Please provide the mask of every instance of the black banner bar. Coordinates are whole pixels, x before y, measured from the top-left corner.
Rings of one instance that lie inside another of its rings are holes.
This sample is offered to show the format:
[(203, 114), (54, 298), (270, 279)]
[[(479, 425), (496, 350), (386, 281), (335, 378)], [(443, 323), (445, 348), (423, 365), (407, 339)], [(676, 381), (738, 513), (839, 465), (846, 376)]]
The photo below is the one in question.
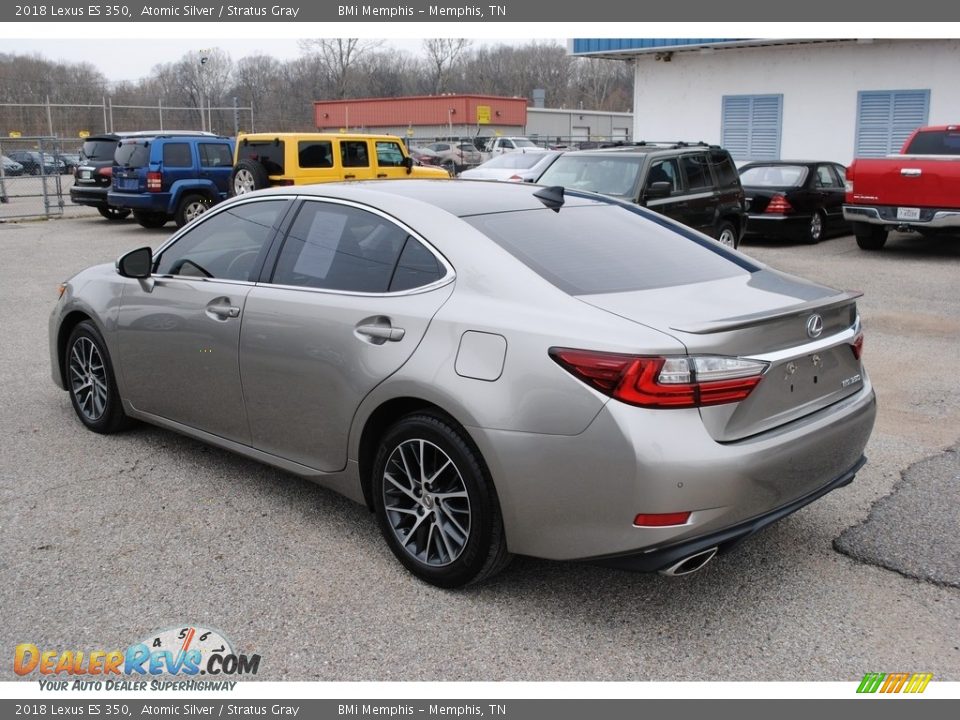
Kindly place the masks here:
[[(0, 9), (0, 22), (258, 22), (457, 22), (495, 23), (510, 22), (591, 22), (612, 23), (637, 22), (807, 22), (812, 18), (830, 18), (821, 24), (827, 33), (832, 24), (838, 22), (874, 23), (879, 22), (935, 22), (943, 29), (943, 23), (960, 20), (960, 4), (931, 0), (915, 0), (907, 4), (890, 0), (877, 0), (868, 4), (830, 0), (805, 0), (801, 3), (772, 3), (767, 0), (733, 0), (721, 4), (712, 0), (688, 0), (682, 3), (636, 2), (613, 0), (480, 0), (474, 2), (452, 2), (448, 0), (366, 3), (347, 0), (335, 3), (288, 0), (269, 2), (193, 0), (189, 2), (151, 2), (116, 0), (112, 4), (94, 0), (66, 0), (61, 2), (26, 4), (4, 4)], [(755, 34), (745, 27), (741, 35)], [(945, 28), (946, 37), (954, 34)]]

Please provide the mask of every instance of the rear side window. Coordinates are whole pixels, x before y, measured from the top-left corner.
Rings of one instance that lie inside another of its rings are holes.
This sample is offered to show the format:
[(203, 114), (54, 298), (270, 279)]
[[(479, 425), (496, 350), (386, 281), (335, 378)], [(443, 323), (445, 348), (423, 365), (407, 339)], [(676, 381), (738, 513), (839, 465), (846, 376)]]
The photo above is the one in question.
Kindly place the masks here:
[(463, 218), (546, 280), (571, 296), (633, 291), (695, 283), (746, 274), (760, 269), (739, 258), (735, 262), (718, 244), (705, 240), (701, 243), (625, 207), (598, 204), (590, 206), (566, 207), (556, 213), (548, 209), (501, 213)]
[(954, 155), (960, 155), (960, 130), (925, 131), (918, 133), (914, 138), (907, 149), (906, 154)]
[(292, 226), (281, 250), (272, 282), (276, 284), (365, 293), (383, 293), (388, 291), (397, 261), (409, 235), (400, 227), (380, 216), (357, 208), (328, 203), (310, 201), (304, 204)]
[(205, 167), (230, 167), (233, 163), (232, 156), (229, 145), (222, 143), (202, 143), (198, 144), (201, 165)]
[(120, 144), (116, 151), (114, 158), (114, 162), (119, 166), (131, 168), (140, 168), (149, 164), (149, 145), (145, 143), (131, 142), (127, 143), (125, 142)]
[(716, 174), (719, 187), (724, 188), (737, 186), (740, 184), (738, 171), (731, 157), (727, 154), (714, 154), (712, 158)]
[(238, 147), (238, 160), (249, 160), (261, 163), (269, 175), (281, 175), (285, 174), (284, 149), (284, 140), (266, 141), (242, 141)]
[(189, 144), (185, 143), (165, 143), (163, 147), (163, 164), (165, 168), (182, 167), (192, 167), (193, 164), (191, 150)]
[(333, 168), (333, 155), (332, 142), (328, 141), (302, 141), (298, 143), (298, 160), (300, 168)]
[(390, 292), (404, 291), (427, 285), (441, 279), (445, 273), (444, 269), (435, 256), (415, 238), (408, 236), (394, 272), (389, 288)]
[(681, 157), (681, 162), (687, 182), (687, 188), (692, 191), (701, 190), (712, 187), (713, 182), (706, 155), (685, 155)]

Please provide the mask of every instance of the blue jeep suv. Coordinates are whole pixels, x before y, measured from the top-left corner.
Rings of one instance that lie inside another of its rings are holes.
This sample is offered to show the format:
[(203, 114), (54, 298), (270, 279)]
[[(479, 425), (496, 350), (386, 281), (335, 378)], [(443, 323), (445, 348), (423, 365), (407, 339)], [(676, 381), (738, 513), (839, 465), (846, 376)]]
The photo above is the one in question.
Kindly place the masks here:
[(160, 228), (172, 218), (179, 228), (204, 212), (209, 207), (227, 197), (233, 164), (233, 141), (229, 138), (208, 135), (158, 134), (151, 137), (133, 137), (123, 139), (117, 148), (114, 158), (111, 189), (107, 198), (110, 207), (131, 210), (142, 227)]

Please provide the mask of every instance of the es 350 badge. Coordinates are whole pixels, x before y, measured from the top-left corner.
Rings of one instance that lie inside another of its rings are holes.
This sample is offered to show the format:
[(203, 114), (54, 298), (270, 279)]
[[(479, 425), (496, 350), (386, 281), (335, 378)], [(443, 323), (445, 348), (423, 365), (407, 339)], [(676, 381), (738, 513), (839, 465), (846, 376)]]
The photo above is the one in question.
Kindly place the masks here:
[(257, 675), (261, 658), (258, 654), (248, 655), (236, 652), (232, 643), (219, 631), (196, 625), (187, 625), (154, 632), (123, 650), (41, 650), (36, 644), (24, 643), (16, 646), (14, 656), (14, 672), (22, 677), (38, 671), (43, 676), (70, 675), (106, 676), (115, 675), (137, 676), (180, 675), (190, 676), (205, 675)]

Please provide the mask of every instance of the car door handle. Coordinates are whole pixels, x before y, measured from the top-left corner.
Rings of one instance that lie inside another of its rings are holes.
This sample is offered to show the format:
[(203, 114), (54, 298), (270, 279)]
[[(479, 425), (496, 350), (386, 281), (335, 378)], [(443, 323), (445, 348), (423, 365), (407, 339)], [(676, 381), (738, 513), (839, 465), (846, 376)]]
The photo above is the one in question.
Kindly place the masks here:
[(208, 314), (215, 316), (219, 319), (224, 320), (231, 318), (237, 318), (240, 314), (240, 308), (235, 306), (211, 305), (206, 308)]
[(377, 176), (377, 178), (386, 178), (388, 174), (384, 173), (378, 173)]
[(356, 332), (361, 335), (367, 336), (375, 341), (387, 341), (396, 342), (402, 340), (405, 334), (405, 329), (393, 327), (389, 325), (366, 324), (356, 326)]
[(346, 179), (355, 179), (357, 175), (353, 174), (345, 174), (344, 177)]

